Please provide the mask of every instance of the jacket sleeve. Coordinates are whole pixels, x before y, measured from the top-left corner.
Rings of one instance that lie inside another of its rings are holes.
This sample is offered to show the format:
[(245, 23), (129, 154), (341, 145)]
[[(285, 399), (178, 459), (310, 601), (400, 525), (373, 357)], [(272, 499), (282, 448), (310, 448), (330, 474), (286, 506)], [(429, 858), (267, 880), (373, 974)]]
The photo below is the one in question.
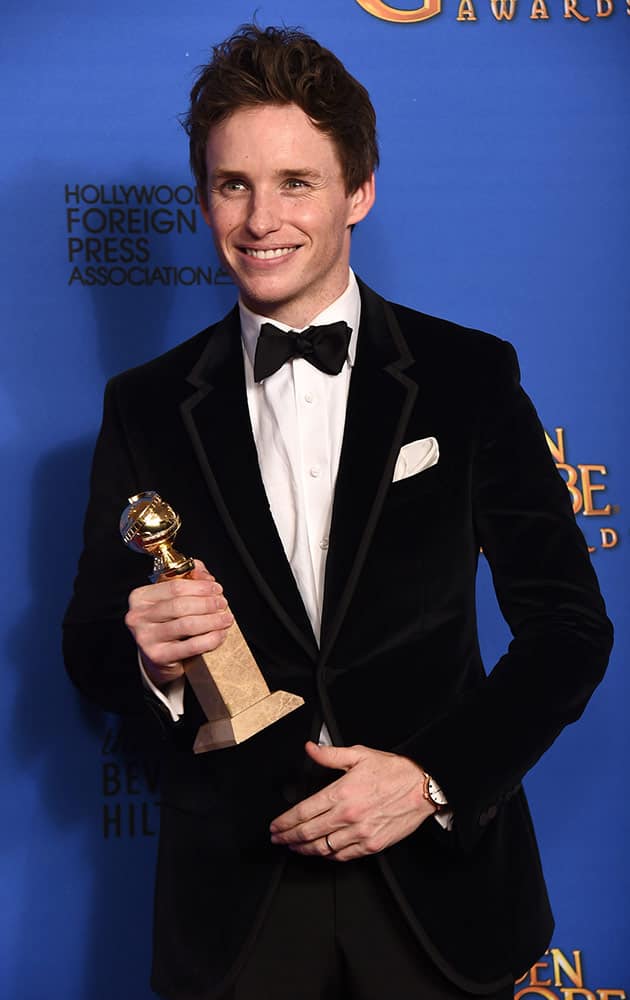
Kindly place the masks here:
[(473, 516), (477, 537), (490, 566), (499, 605), (513, 635), (510, 645), (480, 686), (462, 696), (447, 714), (423, 731), (404, 752), (419, 762), (444, 788), (455, 815), (455, 826), (463, 846), (473, 846), (505, 799), (509, 799), (525, 775), (568, 723), (578, 720), (604, 672), (612, 644), (612, 626), (608, 620), (583, 535), (575, 522), (568, 490), (555, 467), (543, 431), (532, 404), (520, 386), (517, 358), (510, 345), (501, 341), (499, 363), (483, 397), (472, 476)]
[(90, 495), (84, 526), (84, 547), (80, 559), (72, 597), (63, 622), (63, 650), (68, 673), (81, 692), (105, 710), (124, 714), (143, 713), (148, 709), (163, 726), (168, 724), (169, 712), (143, 686), (138, 665), (136, 646), (124, 622), (130, 590), (147, 583), (150, 563), (127, 549), (120, 538), (119, 529), (120, 516), (131, 495), (151, 486), (140, 482), (140, 472), (135, 467), (124, 430), (117, 399), (119, 380), (113, 379), (106, 388), (102, 424), (95, 450), (91, 474)]

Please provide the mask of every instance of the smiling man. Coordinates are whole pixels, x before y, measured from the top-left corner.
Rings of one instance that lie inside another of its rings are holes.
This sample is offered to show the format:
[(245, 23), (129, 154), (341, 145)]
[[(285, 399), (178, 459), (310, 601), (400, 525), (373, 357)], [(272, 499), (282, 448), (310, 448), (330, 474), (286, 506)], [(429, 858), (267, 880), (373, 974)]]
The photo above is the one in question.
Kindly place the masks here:
[[(533, 408), (519, 385), (515, 353), (506, 342), (387, 302), (357, 279), (349, 268), (352, 231), (375, 203), (376, 121), (367, 92), (331, 53), (300, 31), (246, 26), (217, 48), (193, 88), (187, 125), (200, 202), (221, 260), (239, 288), (239, 302), (227, 317), (160, 358), (110, 381), (95, 459), (83, 557), (64, 629), (68, 670), (83, 692), (111, 711), (152, 713), (162, 729), (164, 750), (161, 838), (156, 888), (153, 987), (162, 996), (179, 1000), (382, 1000), (459, 1000), (470, 996), (509, 1000), (517, 978), (539, 957), (549, 942), (553, 924), (521, 780), (566, 724), (578, 718), (606, 665), (612, 637), (589, 557)], [(239, 746), (197, 756), (191, 751), (201, 711), (183, 675), (185, 658), (218, 649), (233, 621), (233, 611), (270, 686), (300, 693), (306, 705)], [(144, 586), (142, 564), (117, 538), (118, 516), (128, 496), (148, 488), (158, 488), (182, 516), (181, 549), (199, 556), (192, 578)], [(491, 564), (498, 598), (514, 637), (504, 656), (486, 673), (476, 635), (475, 576), (480, 546)]]

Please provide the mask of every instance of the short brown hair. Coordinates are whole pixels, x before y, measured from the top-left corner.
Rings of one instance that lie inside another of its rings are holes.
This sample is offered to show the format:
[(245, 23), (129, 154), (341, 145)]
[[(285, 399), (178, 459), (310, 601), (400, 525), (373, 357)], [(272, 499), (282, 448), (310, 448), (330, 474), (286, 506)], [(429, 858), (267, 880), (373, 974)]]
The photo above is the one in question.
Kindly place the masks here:
[(260, 27), (254, 24), (245, 24), (226, 40), (213, 48), (211, 61), (202, 68), (191, 91), (190, 111), (182, 119), (190, 141), (190, 163), (202, 200), (206, 199), (207, 172), (205, 154), (210, 129), (239, 108), (268, 104), (283, 105), (293, 103), (302, 109), (318, 129), (330, 136), (337, 148), (347, 193), (352, 193), (371, 176), (379, 161), (375, 113), (366, 88), (350, 75), (338, 58), (314, 39), (296, 28)]

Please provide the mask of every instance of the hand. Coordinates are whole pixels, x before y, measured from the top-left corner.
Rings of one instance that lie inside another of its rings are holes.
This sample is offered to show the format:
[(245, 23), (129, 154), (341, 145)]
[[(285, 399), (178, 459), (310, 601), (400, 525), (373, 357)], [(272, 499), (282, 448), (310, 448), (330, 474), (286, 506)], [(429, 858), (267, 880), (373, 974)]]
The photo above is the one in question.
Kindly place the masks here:
[(179, 677), (184, 673), (182, 661), (193, 655), (213, 651), (224, 641), (227, 630), (234, 620), (219, 585), (200, 560), (195, 560), (195, 568), (188, 577), (169, 580), (137, 588), (131, 592), (125, 622), (133, 635), (142, 657), (144, 667), (154, 684), (161, 686)]
[(360, 746), (344, 747), (321, 746), (309, 741), (306, 745), (307, 754), (321, 766), (346, 771), (342, 777), (275, 819), (270, 826), (272, 844), (284, 845), (300, 854), (324, 856), (340, 861), (350, 860), (381, 851), (412, 833), (436, 808), (422, 796), (424, 773), (417, 764), (405, 757)]

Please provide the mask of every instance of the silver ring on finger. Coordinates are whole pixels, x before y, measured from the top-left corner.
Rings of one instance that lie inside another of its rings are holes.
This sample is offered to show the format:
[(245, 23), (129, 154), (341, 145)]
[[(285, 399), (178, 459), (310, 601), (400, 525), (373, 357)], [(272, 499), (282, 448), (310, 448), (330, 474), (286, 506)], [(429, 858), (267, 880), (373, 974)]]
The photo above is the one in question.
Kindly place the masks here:
[(328, 834), (324, 837), (326, 844), (330, 852), (330, 853), (334, 853), (334, 849), (333, 846), (330, 841), (329, 836)]

